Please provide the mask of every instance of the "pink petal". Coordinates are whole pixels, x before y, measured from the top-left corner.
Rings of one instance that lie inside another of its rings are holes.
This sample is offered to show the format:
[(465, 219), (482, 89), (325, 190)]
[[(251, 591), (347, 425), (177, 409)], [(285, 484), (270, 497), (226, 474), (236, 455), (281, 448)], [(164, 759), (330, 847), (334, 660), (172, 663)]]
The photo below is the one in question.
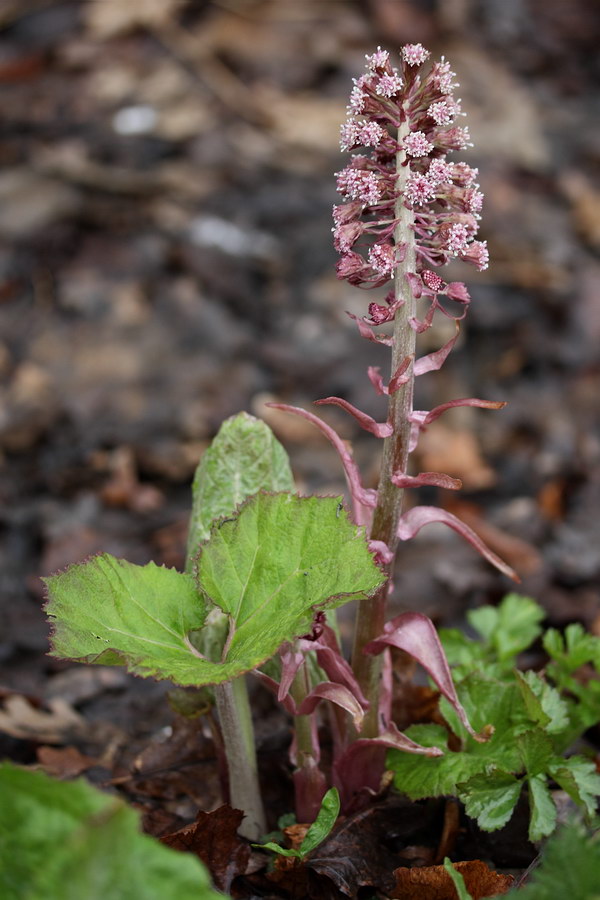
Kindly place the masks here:
[(434, 625), (429, 618), (419, 613), (405, 612), (385, 625), (385, 633), (365, 646), (364, 652), (376, 655), (389, 646), (403, 650), (419, 662), (426, 670), (442, 693), (455, 709), (461, 721), (473, 737), (479, 741), (485, 741), (489, 735), (481, 736), (475, 733), (457, 696), (448, 663)]
[(347, 311), (347, 315), (356, 322), (360, 335), (364, 338), (373, 342), (386, 345), (391, 347), (393, 344), (393, 338), (390, 336), (378, 335), (365, 323), (363, 319)]
[(427, 426), (441, 415), (448, 409), (458, 407), (475, 407), (489, 409), (501, 409), (507, 405), (506, 401), (490, 401), (473, 398), (463, 398), (447, 402), (436, 407), (426, 414), (422, 422), (422, 426)]
[(399, 521), (397, 536), (400, 540), (407, 540), (412, 538), (426, 525), (432, 523), (440, 523), (445, 524), (457, 532), (464, 538), (483, 556), (493, 565), (510, 578), (519, 583), (520, 579), (513, 569), (488, 548), (473, 530), (458, 518), (448, 511), (433, 506), (417, 506), (402, 515)]
[(306, 697), (298, 709), (298, 715), (311, 715), (321, 700), (327, 700), (346, 710), (352, 717), (356, 729), (360, 730), (364, 717), (364, 710), (354, 694), (347, 688), (341, 685), (330, 682), (321, 682)]
[(392, 434), (393, 430), (392, 426), (388, 423), (378, 423), (372, 418), (348, 402), (340, 398), (334, 397), (329, 397), (314, 401), (316, 405), (330, 404), (339, 406), (355, 418), (362, 428), (380, 438), (388, 437)]
[(267, 406), (301, 416), (314, 424), (334, 446), (340, 457), (344, 470), (349, 489), (353, 499), (354, 511), (354, 516), (357, 523), (363, 524), (364, 514), (363, 507), (374, 508), (377, 503), (377, 491), (363, 488), (361, 483), (358, 469), (347, 446), (335, 431), (320, 418), (304, 409), (280, 403), (266, 403)]
[(423, 486), (434, 486), (454, 490), (459, 490), (462, 486), (462, 482), (443, 473), (425, 472), (415, 476), (410, 476), (399, 473), (392, 475), (391, 480), (397, 487), (403, 488), (407, 488)]
[(415, 361), (414, 369), (415, 375), (421, 375), (431, 371), (436, 371), (440, 369), (453, 348), (459, 336), (458, 324), (455, 336), (448, 341), (442, 348)]

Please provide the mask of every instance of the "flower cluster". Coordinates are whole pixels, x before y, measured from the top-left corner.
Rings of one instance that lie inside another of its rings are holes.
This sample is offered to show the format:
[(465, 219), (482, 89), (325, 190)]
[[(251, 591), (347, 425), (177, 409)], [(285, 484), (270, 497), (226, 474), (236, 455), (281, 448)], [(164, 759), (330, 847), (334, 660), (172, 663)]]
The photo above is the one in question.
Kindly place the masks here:
[(456, 117), (462, 115), (460, 103), (453, 95), (457, 85), (448, 61), (442, 57), (425, 72), (420, 71), (430, 54), (421, 44), (409, 44), (402, 49), (400, 68), (392, 67), (389, 52), (380, 48), (367, 58), (366, 73), (355, 80), (348, 109), (349, 119), (341, 128), (341, 149), (370, 148), (370, 155), (353, 155), (348, 166), (337, 173), (338, 189), (346, 201), (334, 208), (334, 244), (342, 256), (338, 268), (339, 277), (349, 279), (352, 284), (365, 287), (379, 286), (392, 279), (401, 257), (393, 235), (402, 209), (410, 211), (416, 251), (416, 276), (429, 271), (429, 282), (422, 280), (425, 296), (447, 293), (441, 278), (433, 279), (431, 271), (457, 257), (483, 270), (488, 266), (487, 244), (475, 239), (484, 196), (476, 183), (477, 171), (465, 163), (449, 161), (446, 154), (471, 146), (468, 129), (455, 125)]

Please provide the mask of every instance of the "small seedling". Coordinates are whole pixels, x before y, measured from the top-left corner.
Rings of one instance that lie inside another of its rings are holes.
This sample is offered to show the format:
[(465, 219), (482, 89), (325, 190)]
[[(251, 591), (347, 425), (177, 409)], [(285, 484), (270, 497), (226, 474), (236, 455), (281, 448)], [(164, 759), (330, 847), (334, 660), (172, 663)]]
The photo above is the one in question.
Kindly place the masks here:
[(308, 830), (299, 848), (295, 849), (285, 848), (276, 843), (271, 841), (264, 844), (255, 844), (254, 846), (272, 851), (279, 855), (291, 858), (296, 858), (302, 861), (327, 838), (335, 824), (339, 815), (340, 807), (339, 793), (336, 788), (330, 788), (324, 796), (317, 817)]

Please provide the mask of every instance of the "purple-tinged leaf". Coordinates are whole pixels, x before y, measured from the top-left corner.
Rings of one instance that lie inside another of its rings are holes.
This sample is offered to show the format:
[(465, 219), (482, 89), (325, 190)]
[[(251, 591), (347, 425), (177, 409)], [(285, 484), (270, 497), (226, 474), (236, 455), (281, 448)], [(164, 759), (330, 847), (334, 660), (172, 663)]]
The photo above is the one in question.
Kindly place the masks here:
[(404, 359), (395, 372), (387, 386), (385, 385), (381, 376), (379, 367), (368, 367), (367, 374), (376, 391), (380, 395), (386, 395), (393, 394), (402, 385), (406, 383), (410, 380), (410, 374), (406, 374), (414, 357), (410, 356)]
[(465, 727), (477, 741), (486, 741), (489, 735), (477, 735), (469, 722), (465, 711), (458, 698), (448, 663), (434, 625), (428, 617), (416, 612), (407, 612), (398, 616), (385, 626), (384, 634), (367, 644), (363, 652), (377, 655), (389, 646), (402, 650), (410, 655), (425, 668), (442, 694), (454, 708)]
[(389, 437), (393, 431), (392, 425), (388, 423), (377, 423), (374, 419), (355, 407), (347, 401), (337, 397), (328, 397), (313, 402), (317, 405), (323, 405), (327, 404), (339, 406), (355, 418), (362, 428), (380, 438)]
[(419, 299), (423, 293), (423, 284), (421, 279), (416, 273), (408, 272), (404, 275), (406, 279), (409, 284), (412, 294), (415, 299)]
[(289, 693), (292, 683), (297, 673), (304, 661), (304, 654), (300, 651), (295, 649), (290, 643), (283, 645), (279, 652), (281, 664), (281, 678), (277, 695), (278, 702), (282, 702)]
[(442, 348), (415, 361), (414, 368), (414, 372), (416, 376), (440, 369), (452, 350), (459, 336), (459, 329), (457, 323), (456, 333)]
[(366, 323), (363, 319), (347, 311), (347, 315), (356, 322), (361, 337), (378, 344), (381, 344), (392, 347), (393, 343), (393, 337), (384, 335), (377, 335)]
[(379, 790), (384, 767), (385, 753), (386, 749), (397, 749), (410, 753), (432, 757), (443, 756), (443, 751), (436, 747), (424, 747), (416, 743), (398, 730), (394, 723), (390, 722), (386, 730), (375, 738), (367, 738), (355, 740), (334, 763), (332, 771), (332, 780), (340, 792), (343, 807), (348, 807), (355, 795), (363, 792), (365, 788), (374, 792)]
[(311, 758), (305, 758), (302, 766), (294, 771), (293, 776), (296, 816), (299, 823), (313, 823), (319, 812), (322, 800), (327, 790), (327, 781), (316, 760)]
[(410, 380), (411, 375), (408, 371), (414, 358), (412, 355), (405, 358), (399, 366), (389, 382), (388, 389), (389, 393), (392, 394), (402, 385), (406, 383)]
[(357, 524), (365, 524), (365, 508), (375, 508), (377, 501), (377, 491), (370, 489), (366, 489), (362, 486), (358, 469), (346, 444), (333, 429), (317, 416), (301, 408), (279, 403), (266, 403), (268, 407), (277, 409), (303, 417), (316, 426), (334, 446), (337, 451), (343, 466), (349, 490), (353, 499), (354, 517)]
[(409, 488), (423, 486), (434, 486), (454, 490), (459, 490), (462, 486), (462, 482), (443, 473), (429, 472), (425, 472), (414, 476), (410, 476), (400, 473), (392, 475), (391, 480), (398, 488)]
[(369, 540), (368, 545), (370, 550), (374, 555), (378, 564), (385, 566), (391, 563), (394, 557), (394, 553), (385, 542), (376, 540)]
[(252, 670), (251, 674), (258, 678), (261, 684), (275, 696), (283, 706), (286, 711), (291, 715), (297, 715), (297, 710), (295, 702), (289, 694), (285, 695), (280, 701), (278, 696), (279, 692), (279, 686), (278, 682), (269, 676), (257, 669)]
[(352, 717), (356, 729), (360, 730), (364, 717), (364, 710), (355, 695), (347, 688), (341, 685), (330, 682), (322, 682), (314, 687), (298, 708), (298, 715), (310, 715), (322, 700), (327, 700), (346, 710)]
[(442, 415), (448, 409), (459, 407), (473, 407), (496, 410), (504, 407), (508, 404), (506, 401), (489, 401), (476, 398), (462, 398), (450, 401), (436, 407), (430, 411), (426, 413), (420, 424), (422, 428), (425, 427)]
[(419, 334), (422, 333), (431, 327), (436, 309), (441, 308), (440, 305), (434, 297), (431, 303), (428, 311), (425, 317), (422, 321), (415, 317), (410, 317), (409, 322), (410, 326)]
[(349, 664), (341, 654), (335, 633), (330, 626), (326, 626), (319, 640), (314, 642), (302, 642), (303, 649), (316, 649), (317, 662), (332, 682), (346, 686), (359, 701), (365, 710), (369, 708), (369, 704), (364, 696)]
[(516, 582), (520, 582), (520, 578), (513, 569), (492, 551), (479, 537), (474, 531), (457, 517), (448, 511), (433, 506), (417, 506), (402, 515), (399, 522), (397, 536), (401, 540), (410, 540), (426, 525), (432, 523), (442, 523), (453, 529), (472, 545), (477, 551), (504, 574)]
[(368, 366), (367, 372), (369, 379), (378, 395), (387, 395), (389, 392), (388, 387), (384, 384), (380, 368), (378, 367)]

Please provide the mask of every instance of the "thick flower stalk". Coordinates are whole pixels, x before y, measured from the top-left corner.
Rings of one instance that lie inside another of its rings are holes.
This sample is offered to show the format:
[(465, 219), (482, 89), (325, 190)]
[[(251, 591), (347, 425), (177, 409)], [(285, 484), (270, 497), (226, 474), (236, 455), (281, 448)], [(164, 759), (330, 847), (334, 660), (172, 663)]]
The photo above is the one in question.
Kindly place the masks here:
[[(463, 162), (448, 160), (448, 154), (471, 145), (468, 130), (455, 124), (462, 108), (454, 96), (455, 76), (446, 60), (435, 62), (423, 75), (422, 68), (430, 54), (420, 43), (403, 47), (401, 69), (392, 68), (388, 52), (380, 49), (367, 58), (367, 72), (355, 81), (348, 109), (349, 117), (341, 130), (341, 146), (346, 152), (365, 147), (369, 153), (353, 154), (349, 165), (337, 174), (337, 186), (345, 202), (334, 207), (334, 245), (341, 254), (337, 275), (358, 287), (371, 288), (393, 283), (383, 303), (370, 303), (366, 317), (358, 323), (363, 338), (390, 343), (392, 354), (390, 381), (386, 386), (378, 370), (368, 371), (377, 393), (389, 395), (388, 419), (378, 427), (384, 443), (380, 481), (373, 506), (370, 536), (383, 561), (390, 569), (398, 540), (411, 537), (426, 523), (439, 520), (456, 529), (507, 574), (514, 575), (465, 525), (446, 511), (420, 506), (402, 515), (403, 489), (428, 484), (456, 490), (461, 482), (440, 473), (408, 474), (408, 459), (422, 429), (444, 410), (423, 413), (413, 410), (414, 378), (441, 366), (457, 340), (459, 323), (471, 300), (464, 283), (447, 283), (437, 271), (455, 257), (484, 270), (488, 265), (487, 243), (476, 240), (483, 196), (476, 181), (478, 171)], [(364, 648), (384, 631), (386, 590), (364, 604), (358, 614), (352, 667), (372, 707), (363, 731), (373, 737), (385, 725), (386, 713), (377, 702), (382, 659), (365, 654)], [(441, 350), (417, 360), (417, 335), (430, 327), (436, 310), (456, 320), (457, 333)], [(470, 405), (497, 408), (503, 404), (464, 398), (444, 406)], [(393, 321), (393, 337), (377, 336), (372, 328)], [(363, 425), (362, 414), (349, 409)], [(449, 310), (459, 304), (460, 314)]]
[[(468, 398), (450, 401), (428, 412), (413, 409), (414, 378), (441, 367), (458, 339), (459, 324), (470, 304), (470, 294), (462, 282), (447, 282), (437, 270), (456, 257), (482, 270), (488, 267), (487, 243), (476, 239), (483, 197), (476, 180), (477, 170), (448, 156), (471, 145), (468, 129), (455, 123), (462, 114), (460, 101), (454, 98), (455, 76), (445, 58), (422, 70), (430, 55), (421, 44), (410, 44), (402, 48), (400, 69), (392, 67), (388, 51), (379, 49), (367, 58), (366, 73), (354, 81), (346, 122), (341, 127), (341, 149), (355, 152), (348, 165), (337, 174), (337, 187), (345, 202), (333, 207), (334, 245), (341, 255), (337, 267), (338, 277), (366, 290), (390, 285), (382, 302), (370, 302), (366, 317), (353, 317), (363, 338), (391, 347), (390, 379), (386, 384), (378, 368), (370, 367), (367, 373), (376, 392), (389, 398), (387, 421), (379, 423), (341, 398), (329, 397), (316, 403), (333, 403), (345, 409), (367, 430), (384, 441), (378, 490), (364, 489), (350, 450), (330, 427), (308, 411), (286, 408), (311, 420), (335, 446), (343, 463), (357, 523), (367, 526), (373, 551), (391, 575), (397, 542), (411, 538), (428, 522), (442, 522), (457, 531), (502, 572), (516, 580), (516, 574), (455, 516), (441, 508), (417, 506), (403, 512), (404, 490), (426, 485), (458, 490), (461, 482), (442, 473), (408, 474), (408, 461), (422, 431), (447, 409), (461, 405), (498, 409), (505, 403)], [(391, 635), (384, 619), (389, 585), (375, 597), (363, 602), (358, 610), (351, 667), (368, 704), (362, 731), (363, 738), (374, 738), (389, 729), (389, 691), (382, 681), (382, 635)], [(439, 350), (418, 358), (418, 335), (431, 327), (436, 311), (456, 321), (455, 335)], [(388, 325), (384, 333), (376, 333), (381, 325)]]

